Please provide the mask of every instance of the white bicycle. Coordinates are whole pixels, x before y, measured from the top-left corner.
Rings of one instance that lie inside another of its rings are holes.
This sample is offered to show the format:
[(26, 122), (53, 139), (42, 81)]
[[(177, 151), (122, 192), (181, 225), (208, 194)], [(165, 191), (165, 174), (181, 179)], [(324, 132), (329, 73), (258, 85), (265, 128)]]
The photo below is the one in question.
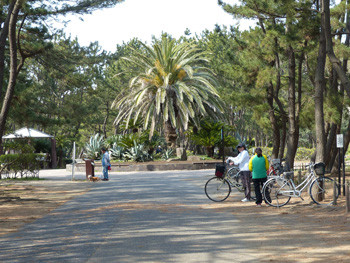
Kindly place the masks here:
[(269, 206), (280, 207), (286, 205), (290, 201), (291, 197), (298, 197), (304, 200), (301, 195), (305, 189), (309, 186), (308, 192), (314, 203), (321, 205), (328, 205), (333, 204), (333, 200), (339, 196), (338, 186), (334, 187), (334, 183), (337, 184), (334, 180), (328, 177), (324, 176), (325, 171), (325, 167), (324, 163), (309, 164), (309, 173), (303, 181), (296, 186), (293, 181), (294, 172), (284, 172), (282, 176), (275, 176), (266, 181), (262, 190), (264, 199)]

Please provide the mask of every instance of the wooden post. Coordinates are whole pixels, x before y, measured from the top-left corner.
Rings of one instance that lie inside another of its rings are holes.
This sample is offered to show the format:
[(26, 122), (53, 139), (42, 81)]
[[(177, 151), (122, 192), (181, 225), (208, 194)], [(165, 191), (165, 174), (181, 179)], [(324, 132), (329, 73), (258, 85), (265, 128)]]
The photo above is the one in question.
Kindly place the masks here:
[(302, 183), (301, 182), (301, 170), (299, 170), (298, 173), (298, 184)]
[(335, 179), (333, 182), (333, 205), (337, 205), (337, 195), (338, 189)]
[(56, 145), (56, 141), (53, 137), (51, 140), (51, 168), (55, 169), (56, 167), (57, 169), (57, 154)]
[(347, 183), (346, 188), (346, 213), (350, 213), (350, 201), (349, 190), (349, 186)]

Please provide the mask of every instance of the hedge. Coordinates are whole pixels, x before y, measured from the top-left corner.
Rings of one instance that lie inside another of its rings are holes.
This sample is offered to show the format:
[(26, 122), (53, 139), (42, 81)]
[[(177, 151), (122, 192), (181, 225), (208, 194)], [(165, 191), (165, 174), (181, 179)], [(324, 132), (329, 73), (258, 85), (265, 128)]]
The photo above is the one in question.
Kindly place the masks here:
[(21, 178), (24, 176), (28, 177), (28, 173), (32, 177), (36, 175), (38, 170), (39, 170), (41, 161), (41, 156), (40, 154), (30, 153), (22, 153), (20, 154), (11, 154), (1, 155), (0, 158), (1, 169), (0, 170), (0, 180), (1, 178), (1, 174), (7, 173), (9, 177), (9, 174), (14, 174), (14, 177), (17, 177), (17, 174), (20, 174)]

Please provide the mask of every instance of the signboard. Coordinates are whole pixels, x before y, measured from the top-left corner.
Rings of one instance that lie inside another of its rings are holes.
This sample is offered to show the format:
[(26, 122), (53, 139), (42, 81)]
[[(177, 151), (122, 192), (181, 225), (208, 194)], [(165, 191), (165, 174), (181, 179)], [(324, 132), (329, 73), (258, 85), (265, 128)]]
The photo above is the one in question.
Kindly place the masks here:
[(343, 148), (344, 146), (343, 134), (337, 134), (336, 137), (337, 144), (337, 148)]

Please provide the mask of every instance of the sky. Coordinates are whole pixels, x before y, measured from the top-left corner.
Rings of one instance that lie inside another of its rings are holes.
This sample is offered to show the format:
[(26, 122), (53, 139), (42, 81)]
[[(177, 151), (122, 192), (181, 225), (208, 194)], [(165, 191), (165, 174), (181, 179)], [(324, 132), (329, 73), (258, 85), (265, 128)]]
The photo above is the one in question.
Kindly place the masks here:
[[(199, 34), (206, 29), (213, 30), (216, 24), (229, 26), (239, 24), (242, 30), (247, 29), (255, 23), (251, 21), (238, 21), (233, 19), (231, 15), (227, 13), (217, 4), (217, 0), (126, 0), (122, 3), (118, 4), (113, 8), (96, 11), (90, 15), (85, 15), (81, 17), (84, 21), (82, 21), (76, 16), (70, 18), (71, 21), (65, 29), (67, 35), (73, 37), (77, 36), (80, 44), (85, 46), (92, 42), (97, 41), (102, 48), (108, 51), (115, 51), (116, 45), (125, 43), (136, 37), (144, 42), (151, 43), (152, 36), (159, 37), (163, 31), (177, 38), (183, 35), (187, 27), (192, 34)], [(227, 3), (233, 3), (237, 0), (223, 0)]]

